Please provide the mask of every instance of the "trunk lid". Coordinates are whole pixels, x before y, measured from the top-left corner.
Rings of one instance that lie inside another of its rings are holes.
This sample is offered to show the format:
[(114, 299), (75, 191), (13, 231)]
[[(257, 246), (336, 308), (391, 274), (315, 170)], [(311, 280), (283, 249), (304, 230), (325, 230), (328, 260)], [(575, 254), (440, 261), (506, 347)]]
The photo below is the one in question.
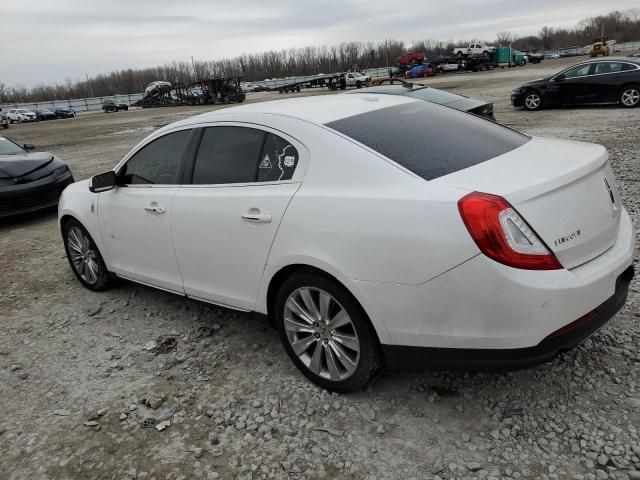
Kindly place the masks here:
[(608, 154), (605, 148), (599, 145), (539, 138), (534, 138), (523, 146), (490, 160), (432, 181), (467, 190), (483, 192), (502, 196), (516, 209), (554, 253), (565, 268), (570, 269), (586, 263), (604, 252), (614, 244), (617, 237), (622, 206), (611, 169), (608, 163)]

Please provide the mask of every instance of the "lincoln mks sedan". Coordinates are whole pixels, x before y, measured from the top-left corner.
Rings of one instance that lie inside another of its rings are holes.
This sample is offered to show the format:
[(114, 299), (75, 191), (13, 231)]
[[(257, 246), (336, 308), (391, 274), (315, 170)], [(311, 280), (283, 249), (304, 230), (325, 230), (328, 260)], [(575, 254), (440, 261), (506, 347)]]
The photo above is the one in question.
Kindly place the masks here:
[(598, 145), (531, 137), (463, 112), (404, 96), (367, 94), (312, 97), (250, 104), (199, 115), (158, 129), (133, 149), (112, 170), (65, 188), (59, 207), (59, 225), (71, 268), (82, 285), (98, 292), (120, 277), (216, 305), (265, 314), (277, 327), (286, 352), (300, 371), (318, 385), (336, 392), (363, 388), (383, 366), (460, 367), (522, 367), (546, 361), (579, 343), (607, 322), (624, 304), (632, 275), (634, 238), (630, 217), (623, 207), (605, 148)]

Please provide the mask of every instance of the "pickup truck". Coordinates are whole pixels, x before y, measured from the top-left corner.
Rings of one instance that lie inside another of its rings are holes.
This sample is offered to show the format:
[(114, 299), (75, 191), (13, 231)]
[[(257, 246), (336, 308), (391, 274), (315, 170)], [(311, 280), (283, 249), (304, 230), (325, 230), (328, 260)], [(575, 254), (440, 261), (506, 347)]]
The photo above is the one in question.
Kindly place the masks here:
[(345, 74), (346, 86), (355, 86), (359, 88), (367, 86), (370, 80), (370, 77), (359, 72), (349, 72)]
[(2, 128), (7, 129), (9, 128), (9, 121), (8, 117), (6, 113), (2, 111), (2, 108), (0, 108), (0, 126), (2, 126)]
[(495, 50), (495, 47), (489, 46), (483, 43), (473, 43), (466, 47), (457, 47), (453, 49), (453, 54), (460, 58), (468, 56), (472, 56), (481, 55), (487, 57)]

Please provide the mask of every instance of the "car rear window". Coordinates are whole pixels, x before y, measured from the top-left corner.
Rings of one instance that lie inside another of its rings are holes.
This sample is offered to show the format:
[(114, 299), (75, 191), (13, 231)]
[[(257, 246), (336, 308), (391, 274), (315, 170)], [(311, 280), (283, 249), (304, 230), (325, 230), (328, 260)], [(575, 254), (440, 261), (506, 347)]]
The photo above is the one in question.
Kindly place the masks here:
[(385, 108), (342, 119), (326, 124), (331, 128), (357, 141), (387, 157), (425, 179), (431, 180), (467, 168), (508, 152), (523, 145), (531, 138), (490, 121), (445, 107), (420, 101)]

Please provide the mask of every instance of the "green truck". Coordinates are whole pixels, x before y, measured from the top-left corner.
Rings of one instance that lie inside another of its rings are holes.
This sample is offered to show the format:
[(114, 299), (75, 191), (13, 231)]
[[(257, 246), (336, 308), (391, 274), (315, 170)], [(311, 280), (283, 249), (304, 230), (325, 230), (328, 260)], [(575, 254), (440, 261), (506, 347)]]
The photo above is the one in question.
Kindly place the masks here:
[(504, 67), (505, 66), (511, 67), (512, 66), (524, 66), (527, 62), (526, 57), (524, 53), (514, 49), (510, 47), (496, 47), (495, 51), (492, 54), (492, 60), (496, 66)]

